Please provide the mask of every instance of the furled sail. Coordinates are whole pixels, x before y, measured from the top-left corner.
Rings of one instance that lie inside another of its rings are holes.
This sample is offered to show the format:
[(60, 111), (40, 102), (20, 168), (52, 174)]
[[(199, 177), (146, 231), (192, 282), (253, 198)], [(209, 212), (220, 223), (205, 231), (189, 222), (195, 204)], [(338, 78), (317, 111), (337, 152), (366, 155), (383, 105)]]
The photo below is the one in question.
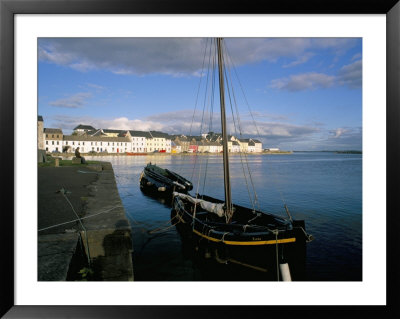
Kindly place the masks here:
[(183, 199), (185, 199), (194, 204), (199, 204), (201, 208), (209, 212), (217, 214), (219, 217), (223, 217), (225, 215), (224, 204), (222, 203), (214, 203), (192, 197), (192, 196), (176, 192), (173, 192), (173, 197), (178, 196)]

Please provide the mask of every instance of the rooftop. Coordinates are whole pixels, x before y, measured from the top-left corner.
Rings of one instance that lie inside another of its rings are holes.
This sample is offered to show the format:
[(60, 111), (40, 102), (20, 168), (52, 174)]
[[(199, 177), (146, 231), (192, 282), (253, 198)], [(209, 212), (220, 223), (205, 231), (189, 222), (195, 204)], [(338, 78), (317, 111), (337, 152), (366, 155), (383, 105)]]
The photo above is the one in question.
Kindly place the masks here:
[(63, 134), (61, 129), (51, 128), (44, 128), (44, 133), (49, 134)]
[(72, 130), (96, 130), (95, 128), (89, 125), (83, 125), (81, 124), (79, 125)]
[(129, 131), (132, 137), (142, 137), (151, 138), (151, 136), (149, 132), (139, 131), (129, 130), (131, 131)]
[(116, 137), (96, 136), (92, 136), (88, 135), (84, 134), (86, 135), (65, 135), (63, 136), (63, 140), (68, 141), (92, 141), (117, 142), (130, 142), (130, 141), (129, 137)]

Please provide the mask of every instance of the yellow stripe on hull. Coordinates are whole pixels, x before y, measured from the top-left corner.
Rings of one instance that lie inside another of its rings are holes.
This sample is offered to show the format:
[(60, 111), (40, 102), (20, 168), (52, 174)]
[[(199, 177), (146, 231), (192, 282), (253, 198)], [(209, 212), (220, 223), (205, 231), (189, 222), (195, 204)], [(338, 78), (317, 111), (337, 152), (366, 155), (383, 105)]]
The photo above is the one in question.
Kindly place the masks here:
[(259, 241), (245, 241), (247, 242), (241, 241), (230, 241), (219, 239), (213, 238), (205, 235), (201, 233), (196, 230), (193, 230), (194, 233), (198, 235), (211, 241), (218, 242), (222, 242), (228, 245), (268, 245), (277, 244), (291, 243), (296, 241), (296, 238), (288, 238), (275, 240)]

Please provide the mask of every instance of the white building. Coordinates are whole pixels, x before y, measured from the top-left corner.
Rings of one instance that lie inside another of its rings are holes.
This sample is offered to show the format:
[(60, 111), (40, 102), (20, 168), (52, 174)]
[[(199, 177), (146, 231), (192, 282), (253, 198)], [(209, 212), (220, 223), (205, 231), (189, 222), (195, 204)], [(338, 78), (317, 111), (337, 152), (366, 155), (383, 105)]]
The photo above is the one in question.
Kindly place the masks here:
[(240, 148), (240, 152), (242, 152), (247, 153), (248, 151), (248, 145), (249, 139), (239, 139), (236, 141), (238, 141)]
[[(38, 149), (43, 145), (45, 152), (63, 152), (74, 153), (78, 146), (81, 153), (87, 153), (91, 152), (116, 154), (129, 152), (138, 153), (144, 153), (161, 152), (172, 153), (171, 139), (174, 138), (174, 153), (189, 151), (207, 151), (211, 153), (222, 153), (223, 147), (220, 141), (221, 137), (220, 134), (206, 134), (207, 139), (196, 136), (187, 137), (182, 135), (173, 137), (165, 133), (154, 131), (147, 132), (130, 130), (104, 129), (96, 129), (91, 126), (81, 124), (74, 128), (74, 132), (70, 135), (64, 135), (61, 129), (49, 128), (44, 128), (42, 134), (43, 120), (42, 116), (38, 116)], [(262, 143), (254, 139), (238, 139), (233, 136), (229, 136), (228, 147), (229, 152), (249, 152), (262, 153)], [(280, 151), (271, 147), (270, 151)], [(203, 142), (200, 148), (199, 142)]]
[(61, 129), (48, 128), (44, 128), (43, 130), (44, 150), (47, 152), (62, 152), (63, 142), (63, 133)]
[(78, 146), (80, 153), (85, 153), (94, 152), (99, 153), (103, 152), (108, 153), (120, 153), (131, 152), (132, 143), (129, 137), (124, 137), (92, 136), (85, 134), (80, 135), (64, 135), (63, 146), (63, 152), (74, 153)]
[(231, 152), (236, 153), (240, 152), (240, 144), (236, 141), (232, 141), (232, 145)]
[(209, 149), (210, 153), (219, 153), (223, 151), (223, 145), (218, 142), (210, 142), (209, 145)]
[(261, 153), (263, 151), (262, 146), (262, 145), (261, 141), (260, 141), (256, 139), (250, 139), (254, 142), (255, 150), (256, 153)]
[(144, 152), (148, 152), (147, 140), (151, 137), (150, 134), (151, 133), (139, 131), (129, 131), (131, 138), (132, 148), (132, 152), (140, 153)]
[(151, 131), (149, 132), (150, 136), (146, 141), (147, 145), (147, 152), (155, 152), (153, 151), (171, 153), (171, 139), (168, 134), (167, 134), (160, 132), (155, 131)]
[(265, 151), (273, 152), (277, 152), (281, 150), (278, 148), (266, 148)]

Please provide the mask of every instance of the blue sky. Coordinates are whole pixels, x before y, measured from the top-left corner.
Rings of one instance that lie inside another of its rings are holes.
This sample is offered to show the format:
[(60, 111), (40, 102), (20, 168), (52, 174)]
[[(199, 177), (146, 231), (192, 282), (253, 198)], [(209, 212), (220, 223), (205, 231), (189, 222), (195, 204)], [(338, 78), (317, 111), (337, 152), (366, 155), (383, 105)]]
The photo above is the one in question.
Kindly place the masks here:
[[(202, 71), (205, 47), (209, 41), (201, 38), (43, 38), (38, 40), (38, 114), (43, 116), (45, 127), (62, 128), (64, 133), (68, 135), (77, 124), (85, 124), (100, 128), (143, 130), (158, 130), (172, 134), (189, 134), (196, 135), (209, 129), (208, 123), (201, 126), (205, 93), (201, 91), (196, 105), (196, 98), (199, 86), (204, 91), (206, 80), (206, 71)], [(264, 147), (277, 147), (288, 150), (361, 150), (362, 144), (362, 38), (227, 38), (225, 44), (235, 68), (230, 71), (235, 85), (234, 89), (243, 137), (252, 136), (262, 140)], [(215, 100), (212, 131), (219, 131), (218, 99)], [(239, 135), (230, 124), (229, 133)], [(205, 108), (205, 118), (209, 117), (210, 108)], [(232, 119), (228, 112), (228, 123)]]

